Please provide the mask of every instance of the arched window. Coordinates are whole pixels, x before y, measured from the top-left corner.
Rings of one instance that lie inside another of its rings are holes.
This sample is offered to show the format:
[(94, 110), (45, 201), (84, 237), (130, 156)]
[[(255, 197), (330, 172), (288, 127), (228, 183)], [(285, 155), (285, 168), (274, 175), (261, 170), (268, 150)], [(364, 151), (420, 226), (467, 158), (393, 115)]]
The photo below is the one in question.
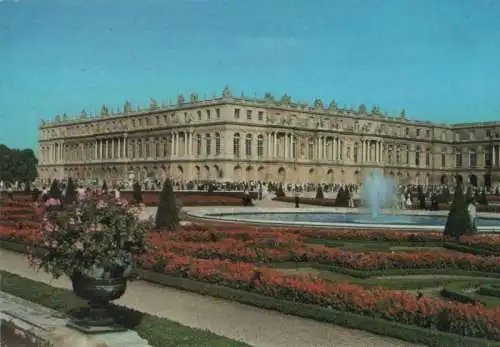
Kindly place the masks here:
[(201, 156), (202, 142), (202, 138), (200, 134), (197, 134), (196, 139), (196, 154), (197, 156)]
[(246, 156), (251, 156), (252, 154), (252, 136), (251, 134), (247, 134), (246, 136), (245, 143), (245, 152)]
[(211, 136), (210, 134), (206, 134), (205, 139), (206, 147), (205, 145), (206, 150), (206, 154), (207, 156), (211, 155), (212, 149), (212, 141)]
[(235, 133), (233, 139), (233, 154), (235, 158), (240, 158), (240, 135), (239, 133)]
[(309, 139), (308, 146), (308, 158), (309, 160), (313, 160), (314, 158), (314, 143), (313, 139)]
[(220, 155), (221, 153), (221, 142), (220, 133), (216, 133), (215, 136), (215, 155)]
[(257, 140), (257, 155), (259, 159), (262, 159), (264, 156), (264, 139), (263, 135), (258, 135)]
[(472, 168), (476, 168), (477, 164), (477, 156), (476, 149), (474, 148), (470, 148), (469, 151), (469, 167)]
[(457, 168), (461, 168), (463, 163), (462, 152), (460, 149), (456, 149), (455, 153), (456, 167)]
[(447, 164), (446, 155), (446, 150), (443, 149), (441, 153), (441, 166), (442, 168), (446, 168)]
[(420, 159), (421, 153), (421, 149), (419, 145), (418, 144), (415, 148), (415, 158), (414, 165), (418, 167), (420, 166)]
[(426, 148), (425, 155), (425, 163), (426, 167), (431, 167), (432, 163), (432, 152), (431, 148)]

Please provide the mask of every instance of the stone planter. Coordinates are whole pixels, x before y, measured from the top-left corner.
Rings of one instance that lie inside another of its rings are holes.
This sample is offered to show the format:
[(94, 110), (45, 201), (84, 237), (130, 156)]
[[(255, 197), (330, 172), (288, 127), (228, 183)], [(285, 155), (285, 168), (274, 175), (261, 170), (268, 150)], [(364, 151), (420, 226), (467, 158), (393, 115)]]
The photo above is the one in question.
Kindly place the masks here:
[(88, 302), (88, 307), (81, 310), (74, 315), (68, 325), (71, 327), (87, 333), (124, 331), (125, 329), (117, 324), (111, 314), (111, 306), (110, 302), (119, 298), (125, 293), (127, 286), (127, 279), (123, 276), (119, 276), (107, 278), (97, 278), (79, 273), (75, 273), (71, 278), (73, 291), (77, 296)]

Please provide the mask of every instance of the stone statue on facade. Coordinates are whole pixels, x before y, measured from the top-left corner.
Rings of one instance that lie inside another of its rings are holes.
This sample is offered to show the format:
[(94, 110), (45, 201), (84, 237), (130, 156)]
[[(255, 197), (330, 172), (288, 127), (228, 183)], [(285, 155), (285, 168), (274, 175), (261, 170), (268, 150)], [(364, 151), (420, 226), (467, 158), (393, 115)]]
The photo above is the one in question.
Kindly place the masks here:
[(291, 101), (290, 95), (289, 97), (286, 93), (281, 99), (281, 103), (285, 105), (289, 105)]
[(196, 93), (192, 93), (190, 96), (190, 102), (193, 104), (198, 102), (198, 94)]
[(321, 99), (317, 98), (316, 100), (315, 98), (314, 105), (314, 109), (323, 109), (323, 103)]
[(129, 101), (127, 101), (124, 103), (124, 107), (123, 112), (125, 115), (131, 113), (132, 110), (131, 105)]
[(232, 95), (230, 91), (228, 86), (226, 86), (223, 91), (223, 98), (231, 98), (232, 96)]
[(100, 111), (100, 115), (101, 117), (105, 117), (109, 115), (109, 110), (107, 106), (103, 104)]
[(152, 110), (156, 110), (158, 107), (158, 105), (155, 99), (151, 98), (149, 104), (149, 109)]
[(328, 109), (329, 111), (333, 111), (337, 110), (337, 104), (335, 100), (332, 100), (330, 104), (329, 105)]

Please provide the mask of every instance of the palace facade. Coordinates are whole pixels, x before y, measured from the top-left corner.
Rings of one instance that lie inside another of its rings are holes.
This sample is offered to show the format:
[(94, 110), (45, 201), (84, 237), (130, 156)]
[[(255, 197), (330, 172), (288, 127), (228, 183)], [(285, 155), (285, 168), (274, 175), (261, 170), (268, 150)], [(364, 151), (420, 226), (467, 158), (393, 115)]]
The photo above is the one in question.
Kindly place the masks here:
[(122, 111), (113, 112), (103, 105), (99, 115), (91, 115), (83, 111), (79, 117), (56, 116), (53, 121), (41, 121), (39, 132), (39, 175), (42, 180), (69, 177), (86, 180), (97, 179), (109, 182), (135, 180), (172, 178), (177, 181), (217, 180), (224, 181), (245, 181), (250, 180), (294, 183), (317, 182), (350, 184), (362, 182), (364, 176), (376, 168), (404, 183), (427, 184), (447, 183), (457, 173), (477, 184), (498, 180), (500, 169), (500, 122), (451, 125), (444, 125), (406, 119), (404, 110), (396, 117), (385, 116), (377, 106), (369, 111), (362, 105), (356, 110), (338, 108), (334, 100), (326, 107), (319, 98), (311, 105), (293, 102), (287, 95), (276, 101), (269, 93), (261, 100), (236, 97), (226, 87), (221, 96), (199, 101), (197, 94), (191, 94), (189, 101), (180, 95), (175, 105), (159, 105), (152, 99), (146, 109), (132, 108), (129, 102), (125, 103)]

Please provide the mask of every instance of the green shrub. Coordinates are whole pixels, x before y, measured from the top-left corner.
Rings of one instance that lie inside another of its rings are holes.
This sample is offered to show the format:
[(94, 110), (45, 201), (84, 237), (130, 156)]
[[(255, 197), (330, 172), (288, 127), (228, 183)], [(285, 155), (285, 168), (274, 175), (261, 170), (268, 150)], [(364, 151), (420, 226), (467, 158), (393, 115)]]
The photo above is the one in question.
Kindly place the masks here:
[(324, 195), (323, 190), (321, 186), (322, 185), (318, 185), (316, 192), (316, 199), (324, 199)]
[(285, 197), (285, 194), (284, 189), (282, 184), (281, 183), (278, 187), (277, 191), (276, 192), (276, 197), (281, 198), (281, 197)]
[(61, 191), (59, 187), (59, 183), (55, 178), (52, 182), (49, 192), (49, 198), (60, 200), (61, 198)]
[(335, 201), (334, 206), (337, 207), (348, 207), (349, 201), (349, 193), (347, 189), (348, 188), (345, 188), (341, 187), (338, 192)]
[(472, 234), (472, 229), (469, 216), (467, 209), (467, 205), (463, 191), (463, 187), (459, 179), (455, 192), (454, 197), (448, 216), (444, 231), (444, 235), (452, 236), (458, 239), (463, 235)]
[(156, 212), (155, 224), (157, 229), (161, 230), (174, 231), (177, 227), (179, 223), (179, 213), (178, 208), (176, 203), (176, 199), (171, 182), (168, 178), (164, 183), (162, 192), (161, 192), (159, 205)]
[(67, 184), (66, 189), (65, 195), (63, 200), (64, 204), (71, 204), (75, 202), (76, 200), (76, 188), (74, 183), (71, 177), (70, 177)]
[(108, 189), (107, 185), (106, 180), (104, 180), (102, 185), (102, 189), (101, 187), (103, 193), (107, 194), (108, 193)]
[(140, 185), (139, 182), (136, 181), (133, 186), (133, 203), (138, 204), (142, 202), (142, 190)]

